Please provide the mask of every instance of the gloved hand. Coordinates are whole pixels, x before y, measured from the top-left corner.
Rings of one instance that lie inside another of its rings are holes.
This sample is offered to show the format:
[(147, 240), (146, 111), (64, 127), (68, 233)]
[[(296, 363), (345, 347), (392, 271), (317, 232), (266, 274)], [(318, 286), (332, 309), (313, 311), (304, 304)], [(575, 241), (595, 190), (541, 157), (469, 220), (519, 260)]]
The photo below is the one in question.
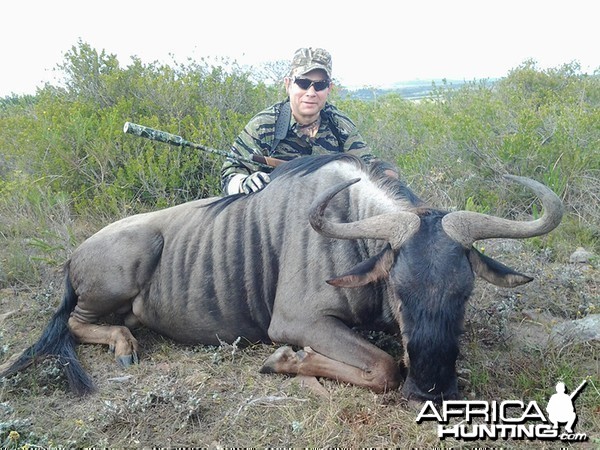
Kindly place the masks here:
[(235, 175), (230, 181), (227, 188), (228, 194), (242, 193), (247, 194), (261, 190), (270, 182), (270, 178), (268, 174), (263, 172), (256, 172), (247, 176), (240, 174)]
[(270, 182), (270, 178), (268, 174), (263, 172), (255, 172), (244, 179), (241, 183), (241, 189), (243, 193), (247, 194), (258, 191), (262, 189)]

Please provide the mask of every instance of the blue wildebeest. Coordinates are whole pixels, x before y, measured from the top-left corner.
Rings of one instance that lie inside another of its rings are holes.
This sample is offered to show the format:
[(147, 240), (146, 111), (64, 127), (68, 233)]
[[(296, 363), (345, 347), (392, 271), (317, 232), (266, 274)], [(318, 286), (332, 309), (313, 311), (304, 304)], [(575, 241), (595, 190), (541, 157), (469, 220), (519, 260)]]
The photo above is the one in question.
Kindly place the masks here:
[[(140, 324), (180, 342), (192, 344), (216, 344), (242, 337), (248, 341), (283, 343), (299, 347), (298, 352), (287, 346), (279, 348), (264, 364), (261, 371), (327, 377), (380, 391), (396, 389), (400, 383), (399, 364), (388, 354), (366, 340), (352, 328), (401, 332), (405, 355), (406, 378), (401, 392), (408, 398), (441, 400), (458, 396), (455, 368), (465, 304), (474, 286), (474, 274), (498, 286), (514, 287), (532, 280), (482, 254), (471, 246), (476, 240), (488, 238), (525, 238), (548, 233), (560, 223), (563, 205), (555, 194), (535, 181), (518, 177), (511, 178), (531, 189), (542, 200), (544, 216), (528, 223), (464, 211), (446, 212), (429, 207), (396, 178), (386, 175), (386, 163), (367, 165), (351, 155), (297, 159), (277, 169), (269, 186), (256, 194), (199, 200), (155, 212), (127, 217), (104, 228), (79, 245), (66, 266), (66, 291), (63, 301), (39, 341), (25, 352), (3, 375), (15, 373), (42, 355), (58, 355), (74, 392), (87, 393), (94, 387), (75, 356), (75, 343), (107, 343), (121, 365), (137, 362), (138, 344), (129, 329)], [(124, 326), (98, 323), (109, 314), (123, 315)]]

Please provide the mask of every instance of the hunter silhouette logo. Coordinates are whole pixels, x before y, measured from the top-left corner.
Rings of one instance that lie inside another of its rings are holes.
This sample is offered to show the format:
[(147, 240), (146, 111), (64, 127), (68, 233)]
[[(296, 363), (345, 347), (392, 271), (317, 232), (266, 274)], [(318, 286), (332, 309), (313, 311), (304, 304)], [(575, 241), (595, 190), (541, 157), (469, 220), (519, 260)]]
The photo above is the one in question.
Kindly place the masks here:
[[(574, 433), (573, 429), (577, 419), (574, 401), (586, 385), (586, 379), (571, 394), (567, 394), (564, 382), (556, 383), (556, 393), (549, 398), (545, 414), (536, 401), (525, 402), (521, 400), (492, 401), (468, 400), (449, 400), (436, 405), (433, 401), (426, 401), (416, 419), (417, 424), (426, 421), (434, 421), (438, 423), (437, 429), (440, 440), (449, 437), (466, 440), (485, 439), (500, 439), (535, 440), (587, 441), (588, 437), (585, 433)], [(559, 424), (564, 424), (564, 430), (561, 434)], [(460, 421), (454, 425), (449, 423), (456, 420)]]
[(569, 395), (565, 393), (566, 388), (564, 382), (558, 382), (556, 385), (556, 393), (551, 396), (546, 409), (548, 413), (548, 418), (553, 424), (553, 429), (558, 429), (558, 423), (566, 423), (565, 429), (566, 433), (572, 434), (574, 424), (577, 419), (577, 417), (573, 403), (574, 398), (579, 394), (587, 382), (587, 380), (585, 380)]

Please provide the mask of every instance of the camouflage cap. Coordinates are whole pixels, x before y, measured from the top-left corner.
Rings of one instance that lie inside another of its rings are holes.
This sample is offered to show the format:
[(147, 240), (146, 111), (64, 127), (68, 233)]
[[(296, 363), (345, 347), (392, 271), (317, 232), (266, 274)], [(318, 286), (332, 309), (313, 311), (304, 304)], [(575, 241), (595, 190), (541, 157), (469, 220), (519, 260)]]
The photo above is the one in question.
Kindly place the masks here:
[(290, 76), (294, 76), (303, 75), (313, 70), (318, 69), (324, 70), (326, 73), (328, 78), (331, 79), (332, 66), (331, 55), (325, 50), (321, 48), (314, 48), (316, 49), (310, 48), (301, 48), (296, 51), (293, 57), (291, 65)]

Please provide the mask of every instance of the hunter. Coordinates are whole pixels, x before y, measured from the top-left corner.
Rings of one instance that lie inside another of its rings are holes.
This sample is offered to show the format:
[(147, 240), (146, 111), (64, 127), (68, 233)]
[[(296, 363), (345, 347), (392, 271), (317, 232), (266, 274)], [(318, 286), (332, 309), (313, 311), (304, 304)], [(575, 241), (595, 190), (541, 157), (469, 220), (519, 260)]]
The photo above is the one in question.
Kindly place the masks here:
[[(288, 160), (305, 155), (316, 155), (349, 152), (359, 156), (368, 162), (373, 159), (368, 148), (353, 122), (334, 106), (327, 102), (328, 96), (333, 86), (332, 79), (332, 64), (331, 55), (322, 48), (300, 48), (294, 54), (289, 75), (283, 79), (288, 98), (275, 104), (254, 116), (236, 139), (232, 147), (232, 152), (248, 160), (254, 154)], [(271, 170), (259, 167), (228, 157), (221, 170), (222, 190), (225, 195), (256, 192), (264, 187), (270, 180), (269, 174)]]

